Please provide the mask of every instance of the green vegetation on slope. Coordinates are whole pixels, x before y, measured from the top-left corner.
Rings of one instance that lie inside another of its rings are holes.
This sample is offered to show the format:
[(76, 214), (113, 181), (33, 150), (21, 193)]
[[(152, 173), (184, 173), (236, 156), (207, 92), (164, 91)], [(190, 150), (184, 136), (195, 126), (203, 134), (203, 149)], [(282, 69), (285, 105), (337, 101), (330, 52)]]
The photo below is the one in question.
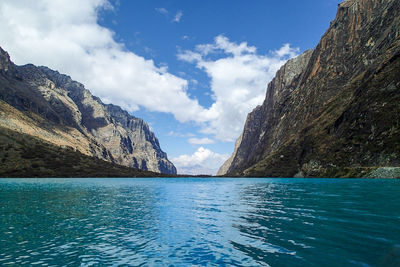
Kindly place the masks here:
[(7, 129), (0, 126), (0, 177), (158, 177), (167, 175), (152, 172), (144, 171), (115, 164), (93, 157), (86, 156), (81, 153), (70, 148), (65, 148), (59, 147), (32, 136)]

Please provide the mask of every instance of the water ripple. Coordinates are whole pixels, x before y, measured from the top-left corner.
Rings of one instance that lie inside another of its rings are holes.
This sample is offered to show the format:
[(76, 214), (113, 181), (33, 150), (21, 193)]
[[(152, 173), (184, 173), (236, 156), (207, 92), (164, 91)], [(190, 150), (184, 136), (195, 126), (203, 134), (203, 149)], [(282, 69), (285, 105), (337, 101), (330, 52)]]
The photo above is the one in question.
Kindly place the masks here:
[(99, 265), (130, 266), (300, 266), (308, 265), (323, 266), (331, 264), (337, 266), (374, 266), (399, 262), (400, 220), (399, 213), (400, 181), (362, 180), (246, 179), (16, 179), (2, 179), (0, 185), (0, 265), (59, 266), (95, 266)]

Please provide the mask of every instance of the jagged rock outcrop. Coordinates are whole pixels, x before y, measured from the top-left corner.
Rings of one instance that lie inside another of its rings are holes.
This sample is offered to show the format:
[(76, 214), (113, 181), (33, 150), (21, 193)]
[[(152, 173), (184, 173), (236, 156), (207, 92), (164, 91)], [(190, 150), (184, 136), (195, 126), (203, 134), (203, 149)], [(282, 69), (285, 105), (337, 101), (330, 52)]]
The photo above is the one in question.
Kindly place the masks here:
[(37, 67), (33, 65), (17, 66), (11, 62), (7, 53), (0, 48), (0, 110), (1, 114), (0, 125), (9, 129), (28, 134), (59, 146), (70, 147), (81, 152), (85, 155), (92, 156), (114, 163), (143, 170), (171, 174), (176, 174), (176, 169), (161, 149), (158, 140), (144, 121), (131, 115), (117, 106), (110, 104), (105, 104), (98, 98), (94, 96), (81, 84), (72, 80), (69, 76), (63, 75), (46, 67)]
[(289, 61), (278, 71), (276, 76), (269, 85), (264, 103), (250, 113), (245, 124), (241, 143), (227, 171), (228, 175), (234, 175), (282, 177), (304, 176), (308, 177), (319, 176), (364, 176), (374, 168), (382, 166), (400, 166), (400, 160), (400, 26), (400, 2), (396, 0), (348, 0), (339, 5), (337, 15), (315, 49), (307, 51), (298, 57)]
[(231, 165), (233, 160), (236, 156), (238, 150), (241, 144), (242, 139), (243, 135), (241, 134), (237, 140), (236, 139), (234, 150), (232, 154), (224, 163), (219, 169), (216, 175), (218, 176), (222, 176), (226, 174), (227, 173), (229, 168)]

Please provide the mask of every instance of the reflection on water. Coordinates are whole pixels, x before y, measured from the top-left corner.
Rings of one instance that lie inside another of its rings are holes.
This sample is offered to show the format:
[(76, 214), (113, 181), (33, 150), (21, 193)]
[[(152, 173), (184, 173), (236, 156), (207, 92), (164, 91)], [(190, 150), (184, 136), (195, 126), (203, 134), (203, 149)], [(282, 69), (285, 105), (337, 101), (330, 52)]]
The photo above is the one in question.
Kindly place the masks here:
[(333, 180), (277, 179), (28, 179), (0, 179), (0, 265), (51, 265), (76, 266), (113, 265), (188, 266), (192, 265), (233, 266), (302, 266), (306, 265), (327, 266), (396, 266), (400, 261), (400, 234), (398, 226), (400, 222), (400, 180)]

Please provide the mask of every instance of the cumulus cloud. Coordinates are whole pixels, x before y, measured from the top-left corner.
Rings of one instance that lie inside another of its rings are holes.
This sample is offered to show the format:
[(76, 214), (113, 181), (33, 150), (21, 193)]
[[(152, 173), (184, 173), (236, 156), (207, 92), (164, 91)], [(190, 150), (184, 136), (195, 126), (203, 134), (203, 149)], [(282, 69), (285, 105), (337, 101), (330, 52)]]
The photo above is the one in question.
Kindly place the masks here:
[(174, 17), (173, 22), (175, 22), (179, 23), (183, 15), (183, 12), (180, 10), (179, 10)]
[(188, 141), (190, 144), (199, 145), (211, 144), (215, 143), (215, 141), (206, 137), (204, 138), (189, 138)]
[(297, 56), (298, 50), (299, 49), (295, 49), (291, 48), (289, 44), (284, 44), (280, 49), (275, 52), (279, 57), (283, 57), (287, 56), (291, 58)]
[(230, 155), (224, 154), (219, 154), (212, 151), (201, 146), (193, 155), (182, 155), (178, 157), (172, 158), (171, 160), (177, 168), (179, 174), (198, 174), (215, 175), (219, 168), (225, 161)]
[[(111, 102), (121, 106), (129, 111), (135, 111), (142, 107), (150, 111), (170, 113), (180, 122), (196, 122), (203, 133), (214, 135), (217, 140), (232, 141), (240, 134), (247, 114), (256, 106), (262, 102), (265, 96), (266, 85), (278, 69), (287, 59), (296, 55), (298, 51), (286, 44), (278, 50), (264, 55), (257, 52), (256, 48), (245, 43), (236, 43), (223, 36), (217, 36), (212, 44), (197, 45), (193, 51), (184, 51), (178, 54), (178, 58), (189, 63), (206, 72), (210, 79), (211, 98), (215, 101), (210, 108), (202, 107), (196, 99), (190, 97), (187, 92), (189, 86), (195, 86), (195, 79), (191, 82), (168, 72), (168, 65), (158, 65), (152, 60), (141, 57), (127, 50), (124, 45), (115, 41), (113, 32), (97, 23), (99, 10), (113, 9), (107, 0), (34, 0), (1, 0), (0, 5), (0, 45), (9, 52), (15, 63), (19, 64), (32, 63), (38, 65), (44, 65), (69, 75), (74, 79), (83, 83), (94, 95), (98, 96), (106, 103)], [(180, 21), (183, 14), (180, 10), (175, 17), (176, 22)], [(157, 12), (164, 13), (169, 11), (158, 7)]]
[[(9, 52), (13, 60), (18, 64), (33, 63), (37, 65), (45, 65), (64, 73), (68, 74), (74, 79), (81, 82), (96, 95), (106, 102), (111, 102), (121, 106), (129, 111), (135, 111), (141, 106), (151, 111), (172, 113), (176, 119), (182, 122), (191, 120), (204, 112), (204, 108), (200, 106), (196, 100), (190, 98), (186, 92), (188, 85), (187, 81), (169, 73), (165, 66), (158, 67), (155, 63), (126, 50), (124, 45), (115, 41), (113, 32), (97, 24), (99, 10), (112, 7), (107, 0), (37, 0), (33, 1), (23, 0), (1, 0), (0, 5), (0, 45)], [(205, 121), (206, 117), (202, 116), (201, 120)]]
[(215, 38), (214, 43), (198, 45), (193, 51), (187, 50), (177, 55), (180, 60), (195, 64), (200, 69), (206, 72), (211, 80), (211, 85), (212, 97), (215, 101), (209, 109), (201, 114), (209, 117), (203, 125), (202, 132), (208, 134), (213, 134), (218, 139), (224, 141), (232, 141), (238, 137), (242, 129), (247, 114), (264, 100), (267, 84), (273, 77), (278, 69), (289, 59), (297, 55), (300, 50), (292, 48), (288, 43), (278, 50), (271, 52), (265, 55), (259, 54), (254, 46), (250, 46), (245, 42), (238, 44), (230, 41), (227, 37), (220, 35)]

